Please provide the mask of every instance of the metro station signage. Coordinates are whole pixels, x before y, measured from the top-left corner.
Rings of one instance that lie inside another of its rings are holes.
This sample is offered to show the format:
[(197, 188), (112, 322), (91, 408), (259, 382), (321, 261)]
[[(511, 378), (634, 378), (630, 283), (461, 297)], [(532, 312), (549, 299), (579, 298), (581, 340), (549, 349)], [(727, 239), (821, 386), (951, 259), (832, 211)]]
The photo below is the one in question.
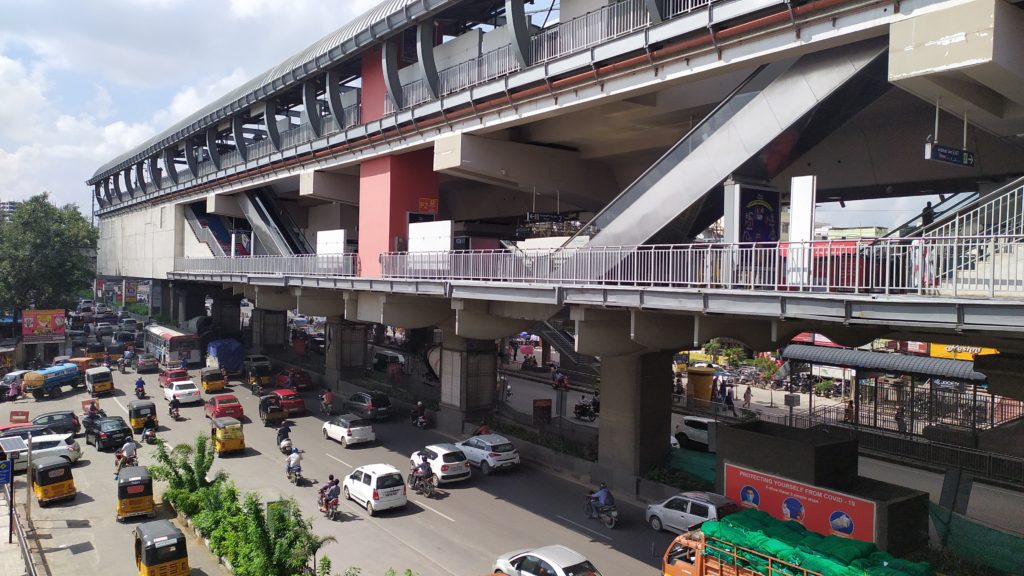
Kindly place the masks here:
[(941, 145), (936, 143), (926, 143), (925, 150), (925, 159), (947, 163), (963, 167), (974, 167), (976, 158), (974, 153), (969, 151)]

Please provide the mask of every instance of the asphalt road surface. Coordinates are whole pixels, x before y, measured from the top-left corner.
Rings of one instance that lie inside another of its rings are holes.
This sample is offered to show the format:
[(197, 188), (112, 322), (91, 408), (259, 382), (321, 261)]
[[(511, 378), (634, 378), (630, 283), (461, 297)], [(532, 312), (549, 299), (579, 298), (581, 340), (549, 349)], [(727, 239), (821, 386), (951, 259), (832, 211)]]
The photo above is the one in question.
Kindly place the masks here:
[[(612, 531), (584, 515), (585, 487), (526, 466), (486, 477), (475, 471), (472, 480), (446, 485), (430, 500), (410, 492), (410, 505), (403, 510), (387, 511), (372, 518), (354, 502), (341, 503), (342, 518), (331, 523), (316, 510), (316, 490), (329, 474), (344, 475), (359, 465), (388, 462), (406, 474), (410, 454), (427, 444), (452, 440), (433, 430), (422, 431), (410, 425), (403, 415), (375, 424), (377, 443), (346, 448), (321, 436), (323, 416), (309, 413), (293, 418), (293, 443), (304, 452), (303, 471), (308, 480), (302, 488), (289, 484), (284, 474), (284, 456), (276, 449), (275, 429), (263, 427), (258, 418), (256, 396), (238, 383), (230, 390), (244, 403), (247, 453), (218, 459), (213, 470), (225, 469), (242, 492), (256, 490), (265, 501), (294, 496), (314, 522), (315, 532), (334, 536), (339, 542), (326, 545), (322, 552), (330, 556), (338, 573), (350, 566), (360, 567), (365, 576), (383, 575), (389, 567), (401, 572), (408, 568), (423, 576), (489, 574), (495, 557), (511, 550), (559, 543), (583, 553), (606, 575), (657, 575), (658, 558), (672, 538), (668, 533), (656, 533), (644, 524), (643, 511), (620, 501), (620, 524)], [(133, 522), (118, 525), (114, 520), (113, 456), (108, 452), (100, 454), (79, 437), (85, 456), (73, 472), (81, 494), (76, 500), (46, 509), (33, 508), (33, 522), (41, 529), (47, 523), (50, 542), (44, 543), (52, 574), (63, 574), (81, 570), (113, 576), (136, 574), (131, 551)], [(147, 390), (158, 405), (161, 437), (170, 444), (188, 442), (209, 431), (201, 405), (183, 406), (184, 422), (171, 422), (155, 374), (146, 374)], [(51, 400), (24, 400), (0, 405), (0, 421), (6, 422), (11, 409), (28, 409), (32, 416), (55, 409), (79, 409), (86, 393), (79, 391)], [(116, 396), (100, 399), (107, 414), (126, 416), (136, 374), (115, 375)], [(193, 574), (225, 574), (209, 554), (190, 543)], [(152, 464), (153, 447), (145, 446), (139, 450), (142, 465)], [(307, 406), (315, 408), (318, 403), (314, 392), (305, 393)], [(336, 395), (336, 402), (347, 396), (348, 389)]]

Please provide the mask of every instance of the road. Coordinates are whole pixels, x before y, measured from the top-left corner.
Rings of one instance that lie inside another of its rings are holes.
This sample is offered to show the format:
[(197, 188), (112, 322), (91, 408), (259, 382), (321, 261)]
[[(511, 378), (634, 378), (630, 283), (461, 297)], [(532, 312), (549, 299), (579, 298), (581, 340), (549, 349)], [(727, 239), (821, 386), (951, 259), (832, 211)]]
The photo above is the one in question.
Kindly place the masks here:
[[(275, 430), (263, 427), (257, 419), (246, 426), (247, 454), (217, 460), (213, 470), (226, 470), (241, 491), (257, 490), (265, 501), (294, 496), (314, 522), (315, 532), (339, 539), (323, 549), (339, 572), (350, 566), (359, 566), (367, 576), (382, 574), (390, 567), (401, 572), (408, 568), (421, 575), (461, 575), (489, 573), (495, 557), (510, 550), (559, 543), (585, 554), (606, 574), (658, 574), (656, 557), (672, 539), (668, 533), (655, 533), (643, 524), (642, 510), (620, 502), (621, 524), (610, 531), (583, 514), (585, 487), (525, 466), (518, 470), (484, 477), (476, 473), (468, 482), (446, 485), (431, 501), (412, 494), (408, 508), (371, 518), (353, 502), (342, 503), (343, 520), (330, 522), (316, 512), (316, 486), (293, 487), (286, 481), (283, 468), (284, 456), (276, 449)], [(115, 524), (111, 455), (98, 453), (79, 438), (86, 455), (73, 472), (81, 494), (75, 501), (47, 509), (33, 508), (33, 521), (38, 526), (47, 525), (52, 538), (45, 544), (52, 573), (61, 574), (83, 569), (101, 569), (110, 576), (136, 574), (130, 553), (132, 524)], [(315, 483), (323, 482), (329, 474), (344, 475), (359, 465), (383, 462), (407, 471), (409, 454), (427, 444), (450, 440), (435, 431), (412, 428), (403, 417), (375, 424), (378, 443), (346, 449), (321, 437), (322, 415), (306, 415), (293, 418), (292, 439), (304, 453), (304, 474)], [(161, 416), (161, 438), (172, 444), (192, 441), (198, 433), (209, 433), (201, 406), (182, 407), (186, 421), (175, 423), (166, 418), (166, 404), (161, 395), (156, 400)], [(26, 400), (0, 405), (0, 420), (6, 422), (11, 409), (29, 409), (33, 415), (56, 409), (79, 409), (84, 391), (54, 400)], [(117, 395), (100, 401), (107, 413), (124, 415), (136, 374), (115, 375)], [(190, 554), (197, 569), (193, 574), (223, 574), (210, 555), (193, 545)], [(256, 416), (256, 397), (238, 384), (233, 390), (242, 402), (247, 414)], [(147, 445), (139, 451), (142, 465), (151, 464), (153, 449)], [(155, 375), (145, 375), (149, 394), (160, 394)], [(316, 406), (315, 394), (306, 394), (308, 406)]]

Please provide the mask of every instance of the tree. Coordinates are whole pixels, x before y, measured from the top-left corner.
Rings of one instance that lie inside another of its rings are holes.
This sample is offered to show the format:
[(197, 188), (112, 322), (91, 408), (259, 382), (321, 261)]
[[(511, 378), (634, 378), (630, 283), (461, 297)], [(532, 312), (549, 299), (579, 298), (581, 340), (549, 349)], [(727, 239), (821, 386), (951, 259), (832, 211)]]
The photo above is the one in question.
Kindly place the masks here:
[(209, 495), (203, 490), (223, 482), (227, 477), (223, 471), (219, 472), (211, 479), (206, 478), (214, 460), (213, 449), (207, 436), (200, 433), (197, 437), (194, 445), (180, 444), (168, 451), (162, 439), (158, 440), (155, 457), (159, 464), (149, 468), (155, 478), (167, 481), (169, 485), (164, 498), (172, 503), (179, 512), (191, 516), (196, 514), (203, 509)]
[(778, 371), (779, 367), (775, 361), (766, 357), (759, 357), (754, 359), (753, 364), (760, 374), (767, 380), (771, 380)]
[(33, 197), (17, 206), (10, 221), (0, 224), (0, 305), (15, 310), (26, 309), (33, 305), (38, 309), (56, 309), (72, 307), (77, 300), (77, 291), (92, 283), (95, 275), (94, 256), (98, 233), (72, 203), (59, 208), (49, 201), (48, 194)]

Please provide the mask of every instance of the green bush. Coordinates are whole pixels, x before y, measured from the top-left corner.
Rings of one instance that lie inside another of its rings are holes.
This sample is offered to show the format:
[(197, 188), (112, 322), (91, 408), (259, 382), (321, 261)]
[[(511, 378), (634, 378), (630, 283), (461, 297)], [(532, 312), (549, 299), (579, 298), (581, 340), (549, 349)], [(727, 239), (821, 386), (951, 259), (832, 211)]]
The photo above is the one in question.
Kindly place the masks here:
[(693, 477), (680, 470), (674, 469), (667, 466), (659, 466), (646, 472), (643, 477), (648, 480), (677, 488), (682, 491), (695, 490), (713, 490), (714, 486)]
[(561, 436), (539, 433), (507, 421), (496, 419), (491, 427), (497, 433), (512, 436), (521, 440), (534, 444), (574, 457), (590, 461), (597, 461), (597, 449), (593, 446), (572, 441)]
[(127, 311), (137, 315), (148, 316), (149, 312), (149, 308), (147, 304), (139, 303), (129, 303), (125, 308)]

